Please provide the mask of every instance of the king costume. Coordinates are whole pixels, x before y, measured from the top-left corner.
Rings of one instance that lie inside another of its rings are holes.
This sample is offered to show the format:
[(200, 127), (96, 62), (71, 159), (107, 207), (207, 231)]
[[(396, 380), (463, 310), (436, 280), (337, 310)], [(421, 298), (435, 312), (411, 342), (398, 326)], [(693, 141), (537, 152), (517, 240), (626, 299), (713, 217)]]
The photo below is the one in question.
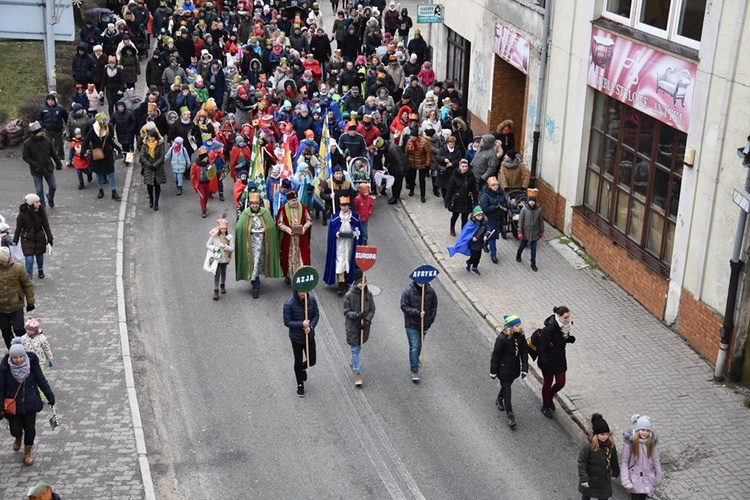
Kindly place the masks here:
[(269, 210), (259, 205), (260, 197), (258, 193), (249, 193), (249, 205), (241, 214), (236, 225), (235, 238), (235, 266), (236, 280), (250, 280), (252, 284), (252, 293), (254, 298), (258, 297), (260, 289), (260, 276), (262, 275), (268, 278), (282, 278), (282, 270), (279, 257), (278, 232), (273, 218)]
[(354, 282), (354, 272), (357, 268), (355, 261), (355, 252), (356, 246), (361, 244), (361, 222), (359, 216), (350, 209), (350, 201), (348, 197), (341, 197), (339, 200), (340, 208), (339, 212), (333, 215), (328, 226), (327, 249), (324, 277), (324, 282), (328, 285), (338, 284), (339, 294), (343, 294), (347, 289), (347, 285)]
[(311, 261), (310, 238), (310, 229), (312, 225), (311, 214), (309, 208), (299, 202), (298, 195), (296, 191), (290, 191), (286, 194), (287, 202), (280, 209), (276, 219), (277, 225), (280, 231), (281, 243), (281, 265), (286, 282), (290, 283), (292, 277), (297, 270), (303, 266), (310, 265)]

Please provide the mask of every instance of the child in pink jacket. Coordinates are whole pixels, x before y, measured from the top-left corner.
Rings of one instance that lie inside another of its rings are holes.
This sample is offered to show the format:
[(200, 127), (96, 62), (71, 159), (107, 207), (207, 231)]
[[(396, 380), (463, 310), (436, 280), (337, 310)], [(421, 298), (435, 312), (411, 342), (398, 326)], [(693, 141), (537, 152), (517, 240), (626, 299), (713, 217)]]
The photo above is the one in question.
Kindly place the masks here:
[(425, 61), (422, 65), (421, 69), (417, 75), (422, 86), (425, 91), (426, 92), (432, 89), (435, 79), (435, 74), (430, 61)]

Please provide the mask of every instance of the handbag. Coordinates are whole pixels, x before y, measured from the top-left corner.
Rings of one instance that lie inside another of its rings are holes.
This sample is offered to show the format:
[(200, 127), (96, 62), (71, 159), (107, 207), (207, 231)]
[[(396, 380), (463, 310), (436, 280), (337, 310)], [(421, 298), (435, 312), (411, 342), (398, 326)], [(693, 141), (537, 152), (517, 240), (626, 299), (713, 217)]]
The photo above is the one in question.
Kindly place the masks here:
[(205, 259), (203, 267), (204, 271), (208, 272), (215, 275), (218, 267), (220, 255), (221, 251), (215, 251), (207, 250)]
[(102, 142), (102, 147), (96, 148), (92, 148), (91, 154), (91, 158), (95, 161), (102, 160), (105, 158), (105, 154), (103, 149), (106, 143), (106, 136)]
[(13, 398), (3, 398), (3, 405), (2, 410), (4, 414), (9, 415), (16, 415), (16, 398), (20, 390), (22, 384), (19, 384), (15, 394)]

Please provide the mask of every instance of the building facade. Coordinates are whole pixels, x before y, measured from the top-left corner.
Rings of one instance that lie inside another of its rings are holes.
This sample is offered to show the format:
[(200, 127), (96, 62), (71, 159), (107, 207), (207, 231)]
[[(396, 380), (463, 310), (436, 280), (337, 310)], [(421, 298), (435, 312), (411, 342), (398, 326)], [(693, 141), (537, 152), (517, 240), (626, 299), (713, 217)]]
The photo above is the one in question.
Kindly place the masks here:
[[(439, 78), (455, 79), (464, 93), (474, 133), (492, 132), (505, 118), (514, 120), (517, 149), (530, 164), (535, 119), (541, 113), (541, 137), (536, 182), (548, 221), (582, 245), (598, 266), (657, 317), (675, 328), (691, 346), (712, 362), (716, 361), (728, 292), (732, 251), (741, 208), (732, 201), (734, 190), (744, 190), (747, 171), (737, 153), (750, 136), (750, 55), (740, 48), (750, 46), (750, 30), (742, 30), (750, 13), (750, 2), (743, 0), (548, 0), (550, 20), (546, 83), (539, 89), (545, 1), (523, 0), (470, 1), (444, 0), (444, 25), (434, 25), (429, 31)], [(747, 273), (742, 272), (735, 315), (735, 327), (727, 368), (750, 379), (750, 363), (742, 367), (750, 318)], [(747, 260), (747, 240), (743, 240), (741, 260)], [(542, 92), (542, 109), (536, 107), (538, 92)]]

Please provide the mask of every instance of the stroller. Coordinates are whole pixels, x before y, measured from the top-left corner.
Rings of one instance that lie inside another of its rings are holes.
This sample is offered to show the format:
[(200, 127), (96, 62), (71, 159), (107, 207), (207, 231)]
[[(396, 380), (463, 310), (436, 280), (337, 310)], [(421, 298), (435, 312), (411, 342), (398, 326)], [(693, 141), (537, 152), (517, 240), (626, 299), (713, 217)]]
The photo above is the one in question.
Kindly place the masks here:
[(348, 164), (347, 170), (354, 189), (358, 191), (361, 184), (371, 184), (371, 166), (367, 157), (355, 157), (350, 160)]
[(524, 188), (517, 188), (513, 189), (510, 189), (505, 193), (508, 200), (509, 207), (505, 215), (505, 223), (502, 228), (503, 234), (511, 233), (515, 239), (517, 238), (518, 228), (518, 222), (521, 209), (525, 206), (527, 195), (527, 190)]

